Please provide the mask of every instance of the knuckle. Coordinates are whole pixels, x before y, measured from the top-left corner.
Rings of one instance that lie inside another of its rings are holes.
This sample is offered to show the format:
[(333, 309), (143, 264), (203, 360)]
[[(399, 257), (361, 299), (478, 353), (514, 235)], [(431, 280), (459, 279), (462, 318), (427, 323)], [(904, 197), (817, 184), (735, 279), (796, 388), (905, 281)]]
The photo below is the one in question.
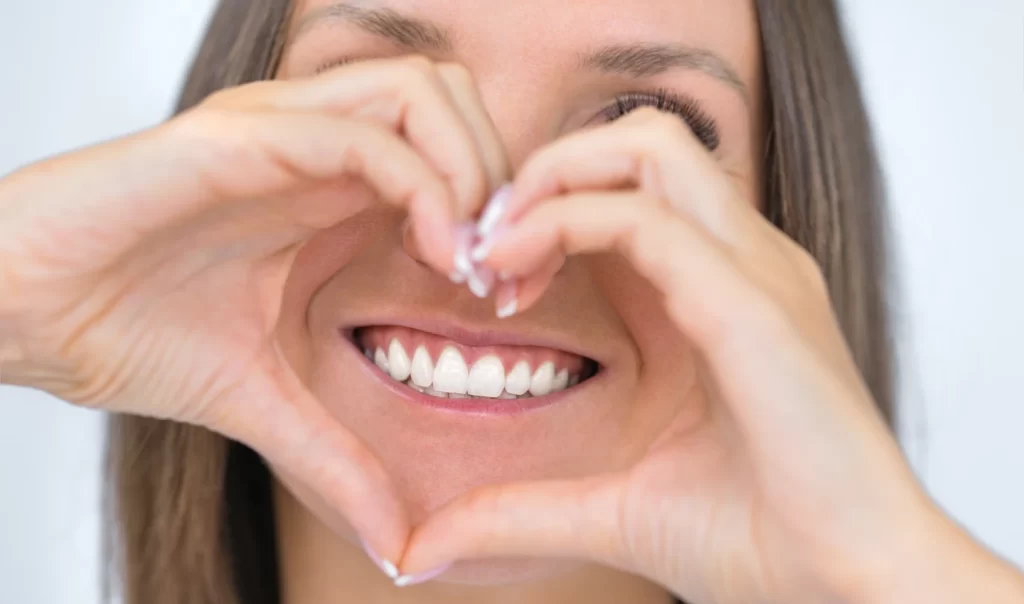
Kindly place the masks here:
[(399, 75), (413, 82), (423, 83), (428, 82), (434, 82), (437, 74), (435, 63), (425, 56), (421, 55), (410, 55), (399, 60), (397, 64), (400, 71)]
[(652, 118), (652, 124), (664, 143), (675, 145), (686, 144), (691, 144), (695, 139), (692, 131), (682, 120), (677, 117), (661, 111), (657, 111), (658, 115), (656, 118)]
[(827, 296), (829, 288), (828, 281), (824, 271), (817, 259), (811, 252), (799, 245), (792, 243), (794, 249), (793, 256), (795, 265), (800, 275), (811, 287), (815, 293)]
[[(644, 143), (655, 148), (676, 147), (682, 144), (689, 144), (693, 138), (693, 134), (687, 125), (678, 117), (652, 107), (643, 107), (635, 110), (628, 116), (619, 121), (637, 130), (638, 135)], [(635, 118), (627, 123), (630, 118)]]
[(168, 134), (174, 139), (185, 141), (203, 140), (209, 138), (218, 139), (217, 132), (222, 132), (231, 120), (231, 112), (221, 105), (215, 104), (208, 105), (204, 104), (177, 116), (173, 119), (159, 127), (158, 131)]
[(233, 103), (236, 97), (239, 93), (239, 89), (220, 89), (207, 96), (198, 106), (205, 108), (213, 108), (229, 106)]
[(622, 121), (628, 121), (634, 124), (646, 124), (657, 123), (663, 115), (663, 112), (652, 106), (645, 105), (632, 110)]
[(402, 58), (397, 64), (395, 77), (402, 96), (410, 103), (425, 99), (436, 98), (440, 89), (440, 80), (436, 65), (427, 58), (419, 55)]
[(247, 116), (242, 112), (225, 106), (197, 107), (179, 116), (163, 125), (160, 130), (169, 135), (169, 140), (179, 143), (185, 148), (194, 149), (205, 157), (221, 157), (231, 155), (251, 153), (248, 142), (252, 135), (249, 128), (243, 123)]
[(438, 72), (447, 80), (453, 84), (460, 87), (469, 88), (475, 85), (475, 80), (471, 71), (464, 64), (452, 62), (442, 63), (437, 65)]
[(212, 93), (201, 102), (200, 106), (207, 107), (228, 108), (235, 107), (254, 106), (260, 104), (261, 99), (269, 95), (278, 88), (278, 83), (271, 81), (256, 81), (232, 87), (220, 89)]
[(634, 123), (637, 125), (643, 125), (656, 132), (665, 131), (675, 133), (681, 129), (682, 123), (678, 117), (652, 106), (645, 106), (636, 109), (631, 112), (629, 117), (634, 117)]

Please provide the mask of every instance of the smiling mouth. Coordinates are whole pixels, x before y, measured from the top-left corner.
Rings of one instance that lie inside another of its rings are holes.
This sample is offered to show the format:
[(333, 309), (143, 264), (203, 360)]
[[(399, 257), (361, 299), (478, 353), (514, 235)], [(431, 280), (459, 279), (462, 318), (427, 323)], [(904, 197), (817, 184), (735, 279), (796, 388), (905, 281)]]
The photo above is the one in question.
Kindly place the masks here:
[(437, 335), (405, 327), (391, 326), (368, 326), (355, 329), (350, 334), (350, 340), (390, 379), (427, 396), (442, 399), (516, 400), (543, 397), (573, 388), (596, 375), (600, 367), (595, 361), (573, 353), (544, 347), (512, 345), (468, 345)]

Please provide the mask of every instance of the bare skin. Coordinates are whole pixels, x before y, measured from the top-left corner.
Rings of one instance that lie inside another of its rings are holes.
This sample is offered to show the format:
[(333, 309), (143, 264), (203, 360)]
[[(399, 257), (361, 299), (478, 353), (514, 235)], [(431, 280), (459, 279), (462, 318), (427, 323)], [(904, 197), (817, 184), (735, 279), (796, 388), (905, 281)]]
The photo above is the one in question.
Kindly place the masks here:
[[(929, 501), (909, 470), (850, 359), (813, 261), (761, 217), (761, 74), (756, 15), (747, 1), (539, 2), (384, 0), (324, 15), (326, 0), (298, 2), (295, 29), (277, 79), (220, 93), (188, 113), (150, 131), (35, 164), (0, 181), (0, 333), (9, 339), (4, 380), (46, 390), (74, 404), (201, 424), (252, 446), (274, 467), (285, 602), (667, 602), (675, 595), (697, 602), (1024, 602), (1024, 578), (966, 536)], [(500, 349), (502, 357), (576, 355), (601, 367), (593, 377), (553, 394), (531, 381), (531, 396), (513, 400), (528, 412), (475, 414), (394, 378), (393, 366), (364, 358), (356, 332), (414, 324), (420, 338), (448, 339), (464, 351)], [(677, 44), (715, 54), (720, 68), (611, 73), (609, 53), (581, 61), (604, 46)], [(475, 228), (492, 193), (507, 179), (514, 183), (494, 235), (472, 255), (470, 274), (503, 273), (483, 301), (468, 291), (463, 227)], [(644, 106), (661, 92), (688, 98), (706, 119), (636, 105), (612, 122), (608, 112), (638, 91)], [(426, 26), (416, 46), (378, 25), (398, 15)], [(385, 570), (431, 581), (400, 589), (363, 553), (362, 539)]]

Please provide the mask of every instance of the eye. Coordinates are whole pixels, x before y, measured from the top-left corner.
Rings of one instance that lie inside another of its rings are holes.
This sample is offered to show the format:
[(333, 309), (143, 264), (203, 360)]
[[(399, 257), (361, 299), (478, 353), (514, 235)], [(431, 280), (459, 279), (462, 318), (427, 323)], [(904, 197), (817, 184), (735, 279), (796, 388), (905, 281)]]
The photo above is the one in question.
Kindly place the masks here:
[(677, 115), (686, 123), (705, 147), (710, 151), (716, 150), (720, 144), (720, 139), (716, 123), (706, 112), (702, 110), (698, 102), (693, 99), (675, 95), (663, 89), (650, 92), (638, 92), (625, 94), (617, 98), (613, 105), (602, 111), (602, 116), (609, 122), (620, 118), (638, 108), (648, 106)]
[(318, 75), (333, 68), (348, 64), (354, 62), (352, 58), (345, 58), (335, 59), (320, 65), (315, 71), (313, 75)]

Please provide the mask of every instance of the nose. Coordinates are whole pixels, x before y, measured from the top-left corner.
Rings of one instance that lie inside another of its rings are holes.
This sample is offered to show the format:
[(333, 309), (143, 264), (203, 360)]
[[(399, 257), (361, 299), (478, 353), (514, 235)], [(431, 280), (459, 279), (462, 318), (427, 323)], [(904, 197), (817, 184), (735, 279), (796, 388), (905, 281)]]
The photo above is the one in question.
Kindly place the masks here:
[(411, 219), (406, 217), (400, 226), (401, 230), (401, 244), (405, 253), (412, 259), (423, 267), (428, 267), (420, 251), (419, 247), (412, 224)]
[[(554, 101), (540, 82), (519, 82), (513, 87), (508, 78), (496, 78), (475, 72), (480, 97), (499, 142), (504, 148), (509, 180), (513, 180), (519, 169), (536, 150), (565, 134), (563, 118), (558, 103)], [(401, 225), (401, 241), (404, 252), (421, 266), (428, 266), (422, 255), (410, 221), (406, 218)]]

